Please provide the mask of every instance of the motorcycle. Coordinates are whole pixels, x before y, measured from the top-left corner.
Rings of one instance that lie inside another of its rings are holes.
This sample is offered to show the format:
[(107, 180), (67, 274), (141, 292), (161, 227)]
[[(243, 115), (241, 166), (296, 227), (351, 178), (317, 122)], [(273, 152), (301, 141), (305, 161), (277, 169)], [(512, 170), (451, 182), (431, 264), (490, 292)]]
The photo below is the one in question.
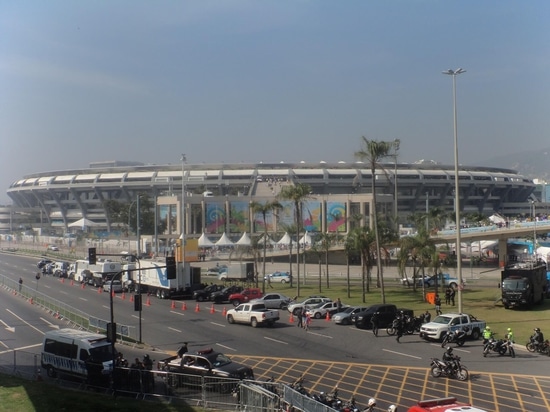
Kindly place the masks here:
[[(485, 358), (488, 354), (492, 352), (497, 353), (502, 356), (503, 355), (508, 351), (508, 348), (504, 340), (501, 339), (497, 340), (493, 337), (491, 337), (485, 345), (483, 351), (483, 355)], [(513, 358), (515, 356), (515, 352), (514, 354)]]
[(391, 325), (387, 327), (386, 331), (388, 335), (392, 336), (396, 334), (401, 322), (403, 329), (404, 333), (411, 335), (415, 333), (420, 331), (420, 327), (424, 322), (424, 316), (418, 316), (412, 317), (405, 315), (403, 318), (399, 315), (393, 320)]
[(544, 354), (550, 356), (550, 344), (549, 340), (545, 340), (544, 342), (540, 343), (535, 340), (533, 336), (532, 336), (526, 345), (526, 349), (530, 352), (536, 352)]
[(461, 381), (467, 380), (469, 376), (469, 373), (466, 367), (462, 366), (460, 361), (460, 357), (455, 357), (451, 364), (449, 365), (442, 361), (436, 358), (432, 358), (431, 363), (431, 375), (436, 378), (443, 376), (449, 377), (456, 378)]
[(459, 329), (460, 330), (450, 331), (450, 330), (444, 335), (441, 346), (442, 348), (446, 346), (447, 344), (454, 343), (458, 346), (463, 346), (465, 343), (467, 335), (467, 330), (463, 330)]

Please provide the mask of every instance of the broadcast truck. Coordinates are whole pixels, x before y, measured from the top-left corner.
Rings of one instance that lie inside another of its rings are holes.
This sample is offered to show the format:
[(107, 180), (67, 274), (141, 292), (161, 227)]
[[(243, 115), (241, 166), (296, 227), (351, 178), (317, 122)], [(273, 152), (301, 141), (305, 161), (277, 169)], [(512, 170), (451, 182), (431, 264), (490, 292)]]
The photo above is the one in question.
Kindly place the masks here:
[(176, 274), (175, 279), (168, 279), (166, 264), (164, 261), (158, 261), (142, 260), (139, 265), (137, 262), (130, 262), (122, 266), (124, 271), (121, 279), (125, 288), (131, 292), (147, 293), (156, 296), (160, 299), (191, 299), (194, 291), (205, 287), (201, 282), (201, 269), (196, 267), (191, 267), (188, 263), (184, 264), (179, 261), (176, 265)]
[(505, 267), (501, 274), (501, 285), (502, 301), (506, 310), (512, 307), (529, 307), (535, 304), (541, 304), (547, 292), (547, 283), (548, 285), (546, 263), (541, 260), (530, 262), (516, 262)]
[(119, 262), (104, 260), (106, 261), (98, 261), (94, 264), (90, 264), (88, 260), (77, 260), (71, 267), (69, 274), (69, 277), (79, 282), (84, 283), (98, 287), (102, 287), (105, 282), (110, 280), (113, 276), (122, 271), (122, 264)]

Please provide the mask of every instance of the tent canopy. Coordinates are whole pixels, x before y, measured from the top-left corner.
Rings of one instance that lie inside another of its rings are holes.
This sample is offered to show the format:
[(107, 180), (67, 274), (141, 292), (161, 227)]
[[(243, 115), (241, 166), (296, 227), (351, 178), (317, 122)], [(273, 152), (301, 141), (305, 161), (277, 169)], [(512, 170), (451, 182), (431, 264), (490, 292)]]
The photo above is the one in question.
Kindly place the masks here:
[(312, 244), (312, 240), (311, 236), (307, 230), (300, 240), (300, 244), (310, 245)]
[(228, 237), (225, 232), (224, 232), (219, 240), (216, 242), (215, 243), (216, 246), (233, 246), (234, 244)]
[(204, 231), (198, 240), (198, 246), (201, 247), (213, 247), (215, 244), (206, 236)]
[(82, 227), (80, 228), (91, 227), (96, 227), (101, 225), (86, 218), (82, 218), (68, 225), (69, 228), (77, 228)]
[(291, 238), (287, 231), (284, 235), (277, 243), (279, 245), (284, 245), (288, 246), (291, 242)]
[(240, 239), (236, 242), (236, 245), (243, 246), (250, 246), (251, 244), (251, 240), (247, 233), (248, 232), (244, 232)]

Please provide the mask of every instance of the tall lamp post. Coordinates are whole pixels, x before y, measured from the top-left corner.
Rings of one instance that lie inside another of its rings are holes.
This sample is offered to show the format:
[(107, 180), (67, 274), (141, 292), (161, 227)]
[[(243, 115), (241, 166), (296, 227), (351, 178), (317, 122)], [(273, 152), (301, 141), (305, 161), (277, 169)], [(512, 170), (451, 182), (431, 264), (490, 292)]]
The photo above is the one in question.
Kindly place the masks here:
[(534, 260), (536, 261), (537, 256), (536, 245), (537, 229), (536, 210), (535, 202), (536, 201), (532, 200), (533, 212), (534, 231), (533, 236), (534, 236), (533, 243), (533, 252)]
[(400, 139), (394, 139), (392, 144), (394, 151), (393, 157), (394, 159), (394, 213), (395, 227), (396, 233), (399, 233), (398, 210), (398, 200), (397, 177), (397, 159), (398, 153), (400, 146)]
[(458, 145), (457, 128), (457, 115), (456, 92), (456, 76), (466, 72), (467, 71), (460, 68), (455, 70), (449, 69), (441, 73), (452, 76), (453, 96), (453, 108), (454, 130), (454, 155), (455, 171), (455, 209), (456, 231), (456, 246), (457, 266), (458, 288), (458, 309), (459, 313), (462, 313), (462, 290), (463, 286), (461, 254), (461, 238), (460, 215), (460, 204), (459, 181)]
[(182, 184), (181, 207), (181, 247), (181, 260), (184, 269), (185, 267), (185, 247), (184, 249), (185, 243), (185, 169), (186, 155), (182, 153), (181, 157), (182, 167)]

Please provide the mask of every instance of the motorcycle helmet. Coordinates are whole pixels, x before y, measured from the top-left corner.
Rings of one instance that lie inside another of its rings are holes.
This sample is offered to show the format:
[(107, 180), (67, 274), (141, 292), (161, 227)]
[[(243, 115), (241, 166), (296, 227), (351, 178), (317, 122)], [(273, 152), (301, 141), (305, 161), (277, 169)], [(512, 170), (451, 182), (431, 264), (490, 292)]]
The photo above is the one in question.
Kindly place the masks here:
[(491, 330), (490, 326), (488, 326), (487, 325), (486, 330)]
[(534, 331), (536, 332), (540, 332), (540, 328), (535, 328)]
[(449, 346), (446, 348), (446, 352), (449, 354), (451, 354), (453, 352), (453, 348)]
[(370, 398), (367, 405), (370, 407), (371, 406), (376, 406), (376, 400), (374, 398)]
[(390, 405), (388, 408), (388, 412), (396, 412), (397, 410), (397, 406), (395, 405)]
[(510, 332), (513, 330), (511, 328), (507, 328), (507, 331)]

